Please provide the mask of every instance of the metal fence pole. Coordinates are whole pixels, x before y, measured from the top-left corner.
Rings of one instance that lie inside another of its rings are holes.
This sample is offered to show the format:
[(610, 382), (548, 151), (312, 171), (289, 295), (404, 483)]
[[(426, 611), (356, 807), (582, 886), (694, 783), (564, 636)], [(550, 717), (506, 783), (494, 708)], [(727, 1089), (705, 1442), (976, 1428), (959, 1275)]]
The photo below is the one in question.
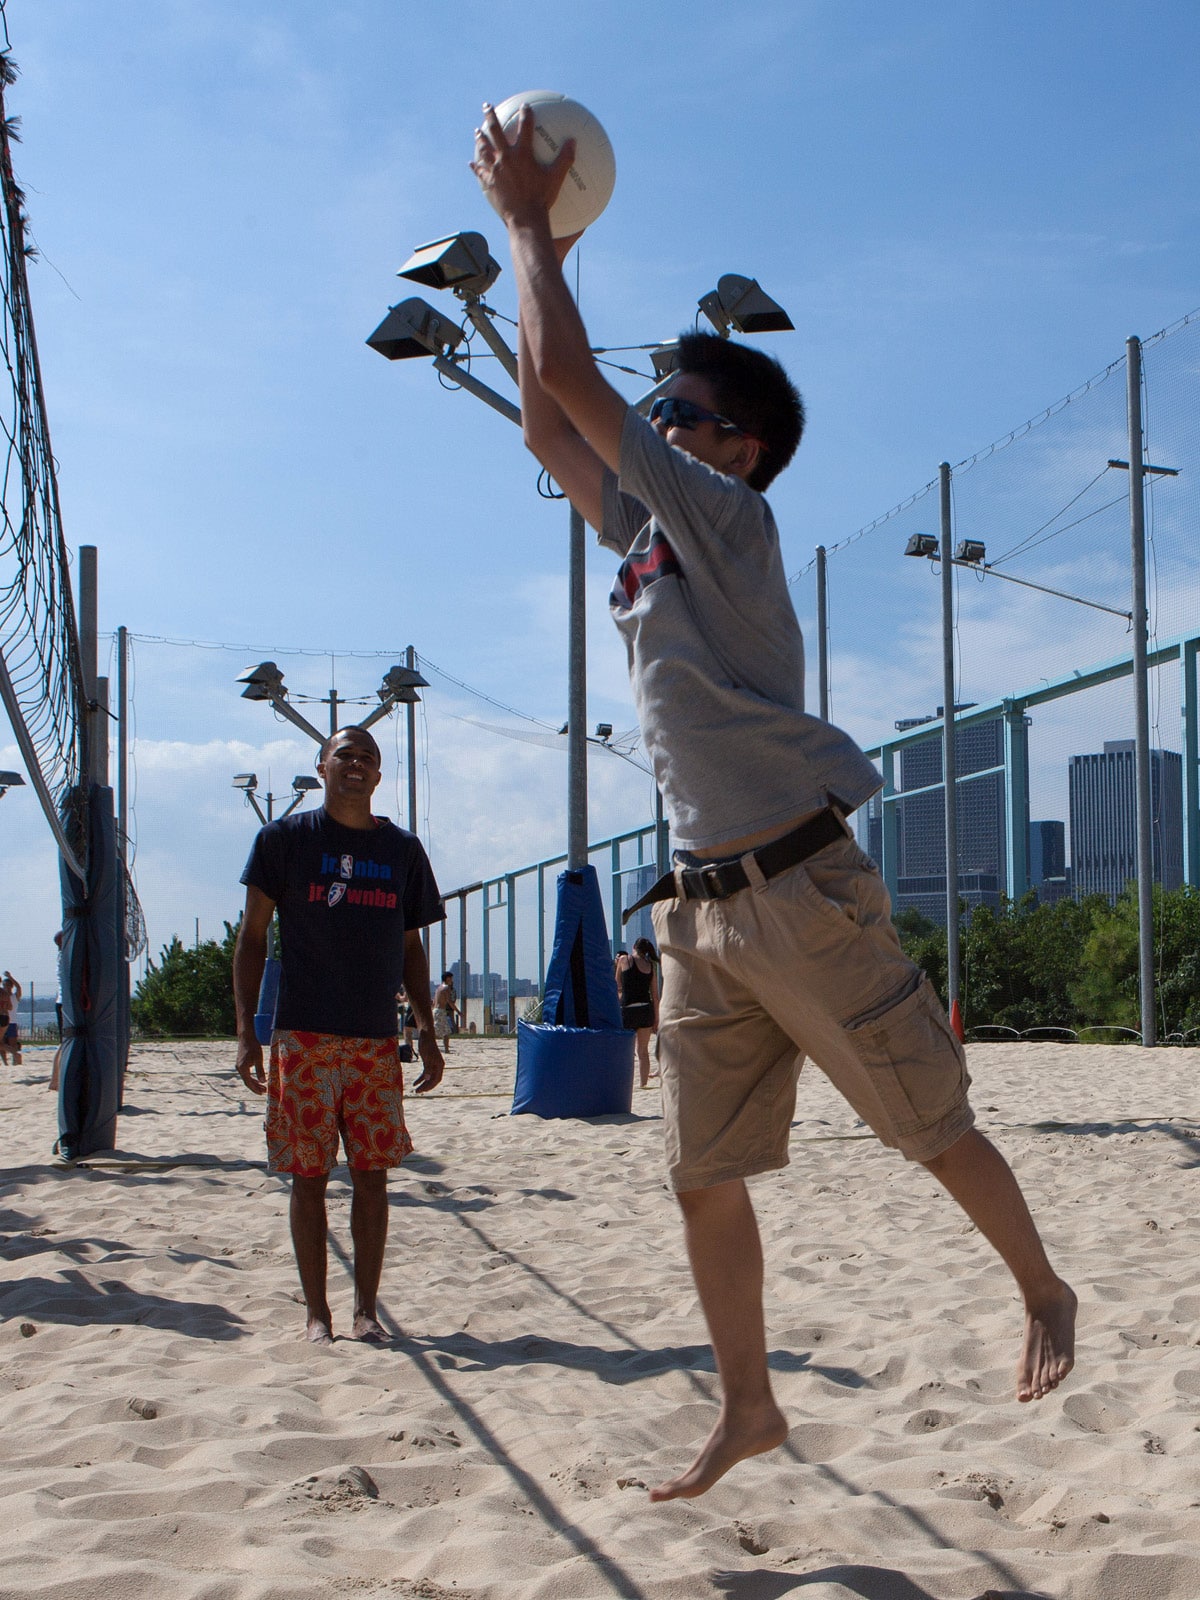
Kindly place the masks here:
[(824, 722), (829, 720), (828, 628), (826, 548), (819, 544), (816, 548), (816, 565), (818, 640), (819, 715)]
[(948, 1006), (952, 1007), (959, 999), (960, 940), (957, 825), (957, 769), (955, 747), (955, 673), (954, 669), (951, 468), (944, 461), (939, 467), (940, 509), (940, 546), (943, 659), (943, 770), (945, 834), (948, 994)]
[(570, 512), (569, 568), (568, 710), (568, 870), (582, 870), (588, 863), (587, 776), (586, 641), (586, 583), (584, 518), (572, 505)]
[(464, 1032), (467, 1025), (467, 1010), (469, 990), (467, 963), (467, 894), (465, 890), (459, 897), (460, 918), (459, 939), (459, 982), (462, 988), (463, 1022)]
[(1146, 570), (1145, 563), (1144, 448), (1141, 397), (1142, 368), (1140, 340), (1134, 335), (1127, 340), (1127, 371), (1129, 482), (1132, 588), (1131, 596), (1135, 708), (1135, 762), (1140, 1020), (1143, 1047), (1156, 1044), (1153, 933), (1153, 872), (1147, 644)]
[(1182, 745), (1184, 882), (1193, 887), (1200, 887), (1200, 720), (1197, 702), (1197, 641), (1191, 639), (1181, 646), (1180, 656), (1183, 694), (1182, 717)]
[(509, 1018), (515, 1021), (516, 953), (517, 932), (516, 927), (516, 875), (509, 873), (505, 877), (507, 908), (506, 928), (507, 948), (507, 998), (506, 1005)]

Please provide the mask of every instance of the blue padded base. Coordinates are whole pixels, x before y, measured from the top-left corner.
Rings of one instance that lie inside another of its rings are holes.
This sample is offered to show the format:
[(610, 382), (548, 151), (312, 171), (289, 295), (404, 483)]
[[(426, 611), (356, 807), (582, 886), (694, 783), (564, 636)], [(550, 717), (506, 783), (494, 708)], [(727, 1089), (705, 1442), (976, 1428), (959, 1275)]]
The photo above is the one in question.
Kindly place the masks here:
[(635, 1035), (628, 1031), (527, 1024), (519, 1021), (516, 1077), (511, 1115), (527, 1113), (546, 1118), (582, 1118), (631, 1112), (632, 1106), (635, 1058)]

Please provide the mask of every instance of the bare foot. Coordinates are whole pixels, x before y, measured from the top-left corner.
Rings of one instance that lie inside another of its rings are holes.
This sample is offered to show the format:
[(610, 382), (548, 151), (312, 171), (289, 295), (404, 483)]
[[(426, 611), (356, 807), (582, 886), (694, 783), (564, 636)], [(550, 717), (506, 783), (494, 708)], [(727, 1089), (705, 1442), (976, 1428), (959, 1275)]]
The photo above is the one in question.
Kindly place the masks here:
[(704, 1493), (740, 1460), (771, 1450), (784, 1442), (788, 1433), (787, 1420), (770, 1399), (734, 1423), (728, 1418), (724, 1406), (713, 1430), (691, 1467), (681, 1476), (652, 1488), (649, 1492), (650, 1501), (657, 1502), (678, 1498), (692, 1498)]
[(377, 1345), (390, 1344), (391, 1340), (389, 1335), (373, 1314), (369, 1315), (358, 1311), (354, 1317), (351, 1337), (356, 1341)]
[(1043, 1398), (1057, 1387), (1074, 1366), (1074, 1338), (1077, 1298), (1066, 1282), (1058, 1280), (1058, 1289), (1047, 1301), (1027, 1305), (1023, 1350), (1017, 1373), (1017, 1399), (1022, 1402)]
[(313, 1314), (307, 1321), (306, 1336), (308, 1342), (320, 1345), (332, 1345), (334, 1341), (330, 1319)]

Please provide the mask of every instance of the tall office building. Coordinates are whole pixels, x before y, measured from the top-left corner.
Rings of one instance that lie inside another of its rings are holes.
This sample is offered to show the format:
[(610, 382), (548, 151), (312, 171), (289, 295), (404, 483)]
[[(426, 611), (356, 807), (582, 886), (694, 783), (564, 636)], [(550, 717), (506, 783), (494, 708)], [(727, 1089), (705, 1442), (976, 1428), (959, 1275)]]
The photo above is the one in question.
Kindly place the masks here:
[(1064, 877), (1066, 872), (1065, 826), (1062, 821), (1055, 820), (1031, 821), (1029, 836), (1029, 876), (1031, 886), (1035, 888), (1047, 879), (1056, 879)]
[(1070, 880), (1066, 860), (1065, 825), (1062, 820), (1034, 820), (1029, 825), (1029, 884), (1042, 904), (1054, 904), (1070, 892)]
[[(969, 910), (978, 905), (998, 906), (1007, 883), (1007, 863), (1003, 717), (996, 717), (956, 729), (957, 801), (960, 899)], [(900, 797), (897, 801), (898, 858), (896, 911), (911, 907), (941, 927), (946, 921), (945, 830), (942, 741), (937, 737), (900, 749)], [(901, 730), (918, 724), (912, 720), (896, 724)]]
[[(1135, 748), (1134, 740), (1105, 741), (1102, 753), (1071, 756), (1069, 768), (1069, 792), (1073, 891), (1077, 897), (1098, 893), (1114, 900), (1137, 875)], [(1183, 878), (1182, 760), (1179, 752), (1153, 749), (1150, 753), (1150, 776), (1152, 831), (1152, 871), (1155, 879), (1167, 889), (1179, 887)]]

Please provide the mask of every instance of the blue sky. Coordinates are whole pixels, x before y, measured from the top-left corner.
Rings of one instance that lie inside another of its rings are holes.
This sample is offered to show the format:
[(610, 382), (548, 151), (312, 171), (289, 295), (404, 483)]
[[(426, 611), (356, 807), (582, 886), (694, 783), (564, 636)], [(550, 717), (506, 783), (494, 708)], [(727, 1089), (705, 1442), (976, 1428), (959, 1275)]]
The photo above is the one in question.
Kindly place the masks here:
[[(462, 227), (483, 230), (502, 263), (505, 243), (466, 166), (480, 103), (529, 87), (557, 87), (587, 103), (609, 129), (619, 165), (614, 201), (581, 248), (580, 299), (595, 344), (625, 346), (675, 334), (723, 271), (753, 274), (789, 309), (798, 331), (763, 341), (790, 366), (809, 402), (809, 432), (796, 463), (771, 494), (792, 572), (931, 480), (941, 459), (961, 462), (1119, 358), (1127, 333), (1152, 334), (1200, 304), (1195, 78), (1200, 12), (1191, 1), (887, 5), (870, 0), (572, 8), (539, 3), (415, 7), (376, 0), (7, 0), (8, 29), (21, 74), (7, 101), (24, 126), (16, 157), (40, 254), (31, 283), (69, 546), (100, 547), (101, 630), (255, 647), (224, 652), (135, 642), (138, 877), (155, 951), (173, 932), (216, 934), (241, 900), (237, 879), (254, 827), (228, 779), (251, 767), (280, 790), (312, 761), (304, 740), (239, 698), (232, 677), (252, 660), (274, 655), (295, 688), (369, 694), (407, 644), (460, 680), (554, 726), (565, 716), (566, 512), (536, 496), (536, 470), (513, 427), (418, 363), (386, 364), (362, 342), (403, 290), (394, 272), (415, 245)], [(565, 765), (560, 755), (478, 730), (469, 720), (517, 722), (437, 678), (422, 715), (422, 823), (446, 887), (559, 849), (565, 828)], [(895, 548), (909, 516), (832, 561), (835, 716), (865, 743), (939, 700), (936, 583)], [(1087, 616), (990, 601), (962, 598), (962, 691), (980, 699), (1118, 652), (1123, 640)], [(13, 791), (0, 804), (0, 859), (6, 906), (0, 964), (48, 982), (58, 913), (54, 856), (31, 794)], [(599, 550), (589, 556), (589, 720), (633, 726), (623, 661), (605, 611), (612, 562)], [(649, 782), (617, 761), (597, 757), (590, 782), (593, 837), (649, 819)], [(1063, 585), (1120, 594), (1119, 524), (1108, 548), (1060, 545)], [(1048, 515), (1093, 475), (1063, 426), (1045, 468)], [(1192, 568), (1179, 543), (1172, 595), (1191, 594)], [(506, 315), (516, 311), (508, 273), (489, 297)], [(391, 744), (384, 810), (400, 812)], [(793, 590), (803, 621), (813, 610), (808, 580)], [(0, 729), (0, 766), (20, 764)]]

